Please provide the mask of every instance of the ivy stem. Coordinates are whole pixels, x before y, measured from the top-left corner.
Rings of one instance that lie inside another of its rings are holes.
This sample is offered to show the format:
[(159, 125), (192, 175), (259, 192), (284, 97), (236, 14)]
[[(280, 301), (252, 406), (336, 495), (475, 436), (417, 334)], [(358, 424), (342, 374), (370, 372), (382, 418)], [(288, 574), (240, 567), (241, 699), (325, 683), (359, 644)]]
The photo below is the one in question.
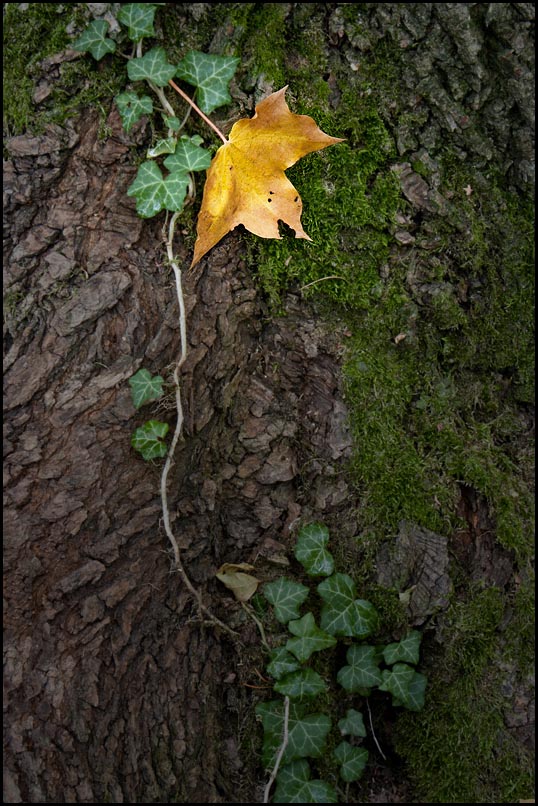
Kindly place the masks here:
[(204, 121), (219, 137), (225, 145), (229, 142), (225, 136), (221, 131), (199, 108), (194, 102), (180, 87), (176, 85), (174, 81), (171, 78), (168, 83), (194, 110)]
[(275, 763), (274, 767), (271, 773), (270, 778), (264, 790), (264, 803), (269, 803), (270, 790), (277, 775), (282, 758), (288, 744), (289, 734), (289, 718), (290, 700), (287, 695), (284, 700), (284, 715), (283, 738)]
[(176, 427), (161, 476), (161, 497), (164, 528), (173, 550), (175, 566), (181, 577), (184, 584), (196, 601), (199, 609), (208, 617), (210, 623), (218, 625), (231, 635), (236, 636), (235, 632), (211, 613), (209, 609), (203, 604), (200, 594), (192, 584), (181, 560), (180, 550), (171, 526), (168, 502), (167, 482), (177, 444), (180, 438), (184, 419), (182, 406), (179, 373), (187, 355), (186, 314), (182, 286), (181, 271), (173, 253), (173, 240), (176, 222), (181, 211), (178, 211), (171, 217), (166, 245), (168, 258), (174, 272), (179, 310), (180, 340), (180, 356), (173, 373), (176, 405)]

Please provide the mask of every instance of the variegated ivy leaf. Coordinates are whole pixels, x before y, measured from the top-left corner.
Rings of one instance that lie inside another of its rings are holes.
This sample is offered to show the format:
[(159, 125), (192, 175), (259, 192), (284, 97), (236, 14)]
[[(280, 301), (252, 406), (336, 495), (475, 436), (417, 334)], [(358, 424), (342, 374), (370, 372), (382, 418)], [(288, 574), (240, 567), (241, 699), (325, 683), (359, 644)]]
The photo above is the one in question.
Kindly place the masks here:
[(296, 699), (302, 699), (306, 697), (313, 697), (327, 690), (327, 685), (321, 676), (316, 672), (310, 668), (306, 668), (290, 673), (274, 684), (274, 690), (286, 696)]
[(231, 102), (228, 85), (240, 62), (240, 58), (206, 54), (198, 51), (190, 51), (176, 67), (176, 76), (184, 80), (198, 89), (197, 102), (200, 108), (204, 113), (209, 114), (218, 107)]
[[(304, 705), (292, 702), (289, 709), (288, 732), (288, 743), (281, 763), (286, 764), (298, 758), (311, 757), (316, 758), (321, 756), (324, 752), (326, 739), (331, 727), (331, 720), (327, 715), (319, 713), (307, 714)], [(263, 763), (268, 768), (272, 768), (277, 754), (282, 742), (284, 726), (284, 702), (280, 700), (261, 703), (256, 707), (256, 714), (261, 717), (264, 729), (264, 738), (262, 756)]]
[(128, 62), (127, 67), (128, 75), (131, 81), (144, 80), (148, 80), (159, 86), (165, 86), (171, 78), (175, 75), (176, 67), (168, 62), (165, 50), (161, 47), (154, 47), (141, 57), (132, 59)]
[(273, 605), (275, 616), (279, 622), (286, 623), (293, 619), (299, 618), (299, 609), (310, 593), (307, 587), (286, 577), (280, 577), (273, 582), (266, 584), (263, 592), (266, 599)]
[(115, 100), (122, 119), (124, 131), (129, 132), (133, 125), (145, 114), (150, 114), (153, 110), (153, 103), (151, 98), (147, 95), (139, 96), (135, 92), (129, 91), (116, 96)]
[(337, 793), (331, 785), (319, 779), (311, 780), (309, 763), (304, 759), (299, 759), (280, 768), (276, 780), (276, 785), (272, 803), (338, 803)]
[(164, 457), (167, 452), (167, 447), (163, 440), (169, 429), (169, 425), (155, 420), (147, 421), (142, 427), (136, 429), (131, 439), (131, 443), (134, 448), (141, 453), (145, 460)]
[(340, 731), (342, 735), (351, 735), (359, 737), (365, 737), (367, 734), (362, 714), (354, 709), (351, 708), (347, 710), (345, 718), (339, 720), (338, 725)]
[(189, 183), (188, 176), (183, 172), (176, 171), (164, 178), (158, 165), (152, 161), (146, 161), (140, 165), (135, 179), (128, 189), (127, 195), (136, 197), (137, 212), (143, 217), (148, 218), (153, 216), (164, 209), (172, 211), (181, 210), (183, 205)]
[(346, 741), (342, 741), (335, 749), (333, 754), (340, 765), (340, 774), (343, 780), (349, 783), (358, 780), (362, 775), (366, 765), (368, 757), (368, 751), (364, 748), (353, 747)]
[(104, 20), (93, 20), (72, 45), (74, 50), (82, 52), (90, 52), (93, 57), (97, 60), (101, 59), (108, 53), (113, 53), (116, 48), (116, 43), (112, 40), (106, 37), (109, 26), (108, 22)]
[(211, 156), (208, 150), (200, 147), (199, 138), (195, 136), (191, 138), (184, 136), (178, 142), (174, 152), (164, 160), (164, 164), (168, 170), (172, 171), (177, 170), (181, 170), (186, 172), (193, 171), (205, 170), (211, 165)]
[(329, 538), (329, 532), (326, 526), (316, 523), (312, 523), (300, 529), (294, 553), (296, 558), (304, 567), (307, 573), (312, 576), (320, 575), (325, 576), (330, 576), (334, 570), (334, 561), (332, 555), (326, 548)]
[(402, 706), (410, 710), (417, 711), (421, 710), (424, 704), (424, 698), (427, 679), (425, 676), (417, 672), (411, 667), (402, 663), (398, 663), (390, 670), (384, 670), (382, 674), (383, 679), (382, 684), (378, 686), (380, 690), (390, 692), (393, 696), (393, 706)]
[(117, 16), (119, 22), (128, 27), (128, 35), (131, 40), (137, 42), (145, 36), (150, 37), (155, 36), (153, 25), (157, 4), (145, 3), (132, 3), (128, 4), (122, 4)]
[(321, 628), (332, 635), (339, 637), (345, 636), (363, 638), (375, 631), (378, 621), (377, 612), (372, 604), (364, 600), (356, 599), (356, 589), (353, 580), (347, 574), (335, 573), (317, 586), (318, 593), (324, 601), (321, 613), (320, 624)]
[(417, 664), (419, 660), (419, 650), (422, 636), (419, 631), (413, 630), (407, 636), (396, 643), (389, 644), (384, 648), (383, 653), (384, 660), (387, 665), (392, 665), (397, 662), (403, 662), (413, 664)]
[(173, 154), (175, 150), (177, 142), (175, 138), (171, 137), (169, 138), (161, 139), (152, 147), (148, 149), (147, 153), (147, 157), (151, 159), (160, 156), (164, 154)]
[(148, 402), (153, 401), (162, 396), (163, 392), (162, 386), (164, 381), (160, 375), (152, 376), (148, 370), (143, 368), (133, 375), (129, 380), (131, 388), (133, 403), (136, 409)]
[(378, 667), (379, 661), (379, 656), (375, 647), (364, 645), (353, 645), (348, 649), (346, 657), (348, 664), (338, 671), (337, 678), (339, 684), (349, 692), (356, 692), (361, 689), (367, 689), (379, 685), (382, 679), (381, 672)]
[(296, 658), (283, 646), (271, 650), (270, 657), (271, 659), (266, 668), (267, 672), (273, 677), (278, 680), (286, 675), (299, 669), (300, 665)]
[(309, 659), (313, 653), (335, 645), (337, 640), (332, 636), (317, 627), (315, 621), (313, 614), (309, 612), (300, 619), (289, 622), (288, 628), (295, 637), (287, 640), (286, 648), (296, 656), (299, 661), (304, 662)]

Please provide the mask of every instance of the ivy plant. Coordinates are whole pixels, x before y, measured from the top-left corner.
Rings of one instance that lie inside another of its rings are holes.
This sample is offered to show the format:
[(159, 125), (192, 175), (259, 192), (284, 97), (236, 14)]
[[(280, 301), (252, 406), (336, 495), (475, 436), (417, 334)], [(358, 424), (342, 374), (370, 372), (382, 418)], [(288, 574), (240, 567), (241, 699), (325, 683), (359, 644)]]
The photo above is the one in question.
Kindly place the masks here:
[[(223, 136), (205, 116), (230, 101), (229, 84), (239, 64), (238, 57), (207, 54), (192, 50), (185, 53), (179, 62), (170, 61), (164, 46), (155, 45), (144, 51), (144, 40), (155, 37), (154, 21), (157, 9), (165, 3), (122, 3), (116, 17), (120, 30), (117, 43), (109, 34), (109, 23), (105, 20), (93, 20), (73, 43), (74, 50), (90, 53), (97, 62), (116, 51), (127, 40), (132, 41), (132, 53), (127, 55), (126, 78), (131, 84), (114, 99), (125, 131), (129, 133), (142, 117), (157, 112), (161, 119), (153, 122), (156, 140), (148, 149), (126, 194), (135, 199), (137, 212), (143, 218), (152, 218), (163, 211), (172, 216), (167, 245), (168, 253), (172, 256), (172, 242), (176, 217), (194, 197), (194, 173), (208, 169), (211, 162), (211, 153), (203, 144), (203, 139), (197, 134), (190, 136), (184, 132), (190, 109), (197, 111), (210, 126)], [(164, 439), (169, 427), (157, 420), (149, 420), (134, 432), (131, 443), (146, 461), (165, 457), (168, 451)], [(130, 380), (133, 403), (136, 409), (161, 397), (163, 380), (159, 375), (152, 378), (148, 370), (140, 369)], [(187, 114), (177, 112), (166, 93), (171, 86), (188, 105)], [(176, 77), (193, 87), (197, 103), (173, 82)]]
[[(421, 633), (413, 629), (396, 642), (380, 645), (373, 640), (379, 625), (379, 616), (371, 603), (358, 597), (355, 583), (350, 576), (336, 571), (334, 559), (328, 547), (329, 533), (325, 526), (314, 522), (300, 528), (294, 553), (309, 577), (326, 577), (311, 588), (288, 577), (281, 577), (264, 585), (263, 595), (272, 607), (276, 621), (287, 626), (289, 637), (270, 651), (266, 672), (273, 678), (273, 690), (285, 698), (259, 703), (256, 710), (263, 727), (262, 762), (272, 773), (268, 788), (274, 782), (273, 803), (323, 803), (338, 802), (339, 782), (351, 783), (361, 779), (368, 762), (368, 749), (361, 744), (367, 735), (363, 714), (356, 707), (376, 690), (390, 696), (392, 706), (417, 711), (423, 707), (427, 679), (415, 669), (419, 661)], [(341, 692), (327, 714), (327, 703), (336, 690)], [(317, 765), (327, 780), (315, 777), (311, 765)], [(342, 651), (339, 647), (345, 648), (345, 663), (341, 661)]]

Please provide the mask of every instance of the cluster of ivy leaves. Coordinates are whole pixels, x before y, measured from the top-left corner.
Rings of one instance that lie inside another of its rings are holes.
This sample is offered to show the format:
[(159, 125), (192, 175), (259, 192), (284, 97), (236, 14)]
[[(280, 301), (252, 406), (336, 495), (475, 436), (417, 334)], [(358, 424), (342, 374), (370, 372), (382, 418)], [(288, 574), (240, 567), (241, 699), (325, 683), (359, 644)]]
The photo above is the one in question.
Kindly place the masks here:
[[(311, 608), (301, 616), (301, 608), (311, 597), (310, 588), (288, 577), (282, 577), (264, 586), (263, 596), (273, 607), (275, 619), (287, 626), (290, 636), (286, 642), (271, 651), (267, 671), (274, 679), (274, 691), (289, 698), (288, 739), (276, 779), (273, 802), (322, 803), (339, 802), (334, 783), (312, 777), (309, 760), (326, 756), (326, 745), (334, 723), (329, 715), (313, 708), (310, 703), (318, 696), (329, 692), (330, 686), (326, 678), (313, 668), (316, 654), (333, 650), (340, 641), (347, 645), (346, 664), (336, 672), (336, 685), (350, 695), (344, 700), (349, 707), (336, 724), (339, 739), (331, 755), (338, 773), (333, 776), (347, 783), (359, 780), (367, 764), (368, 752), (361, 741), (367, 735), (362, 714), (353, 707), (354, 698), (367, 698), (374, 688), (392, 695), (392, 706), (418, 711), (424, 706), (426, 677), (414, 668), (419, 660), (420, 632), (413, 630), (400, 641), (381, 646), (364, 642), (379, 628), (378, 612), (370, 602), (358, 598), (355, 583), (349, 575), (335, 571), (334, 558), (328, 549), (329, 531), (324, 525), (313, 523), (300, 528), (294, 555), (310, 577), (326, 577), (315, 588), (321, 602), (312, 606), (319, 611), (319, 627)], [(272, 769), (283, 742), (285, 714), (285, 700), (275, 699), (258, 705), (256, 710), (264, 729), (262, 760), (267, 769)]]
[[(194, 87), (193, 99), (204, 114), (209, 114), (219, 107), (230, 102), (229, 83), (236, 70), (240, 60), (234, 57), (207, 54), (197, 51), (190, 51), (176, 64), (169, 63), (164, 47), (155, 46), (142, 54), (142, 42), (144, 38), (155, 37), (154, 22), (156, 10), (165, 3), (132, 3), (122, 4), (116, 18), (124, 28), (136, 51), (127, 61), (127, 77), (131, 86), (115, 98), (125, 132), (129, 132), (142, 116), (155, 112), (153, 97), (147, 93), (148, 88), (156, 96), (166, 135), (158, 139), (148, 150), (127, 193), (135, 198), (137, 213), (144, 218), (150, 218), (164, 210), (175, 213), (183, 209), (188, 189), (192, 184), (192, 173), (210, 168), (211, 152), (202, 146), (203, 139), (199, 135), (189, 136), (181, 133), (185, 121), (161, 108), (162, 95), (170, 80), (177, 78)], [(146, 422), (134, 432), (131, 444), (147, 460), (163, 458), (167, 452), (165, 437), (169, 430), (168, 424), (153, 419)], [(73, 48), (81, 52), (88, 52), (97, 60), (115, 52), (118, 44), (108, 36), (109, 24), (106, 20), (93, 20), (73, 44)], [(163, 396), (163, 378), (141, 368), (130, 380), (133, 403), (136, 409)], [(163, 159), (162, 167), (158, 162), (158, 157)]]
[[(154, 98), (145, 91), (148, 87), (158, 96), (173, 78), (179, 78), (195, 88), (193, 97), (201, 110), (206, 114), (231, 101), (228, 87), (240, 61), (237, 57), (222, 56), (190, 51), (176, 64), (170, 63), (164, 47), (155, 46), (142, 55), (141, 48), (142, 39), (154, 36), (154, 18), (158, 7), (166, 4), (131, 3), (122, 5), (117, 16), (117, 21), (126, 28), (127, 37), (136, 45), (137, 55), (127, 60), (127, 76), (133, 87), (114, 98), (127, 133), (143, 115), (150, 115), (154, 110)], [(140, 165), (135, 179), (128, 190), (128, 195), (135, 197), (138, 214), (144, 218), (151, 218), (163, 210), (177, 212), (183, 208), (193, 172), (207, 169), (211, 161), (211, 153), (201, 145), (202, 137), (181, 135), (182, 123), (179, 117), (160, 110), (167, 136), (159, 139), (147, 152), (148, 159)], [(108, 36), (109, 23), (105, 20), (93, 20), (72, 46), (76, 50), (90, 53), (97, 61), (116, 50), (116, 42)], [(165, 172), (155, 160), (163, 155)]]

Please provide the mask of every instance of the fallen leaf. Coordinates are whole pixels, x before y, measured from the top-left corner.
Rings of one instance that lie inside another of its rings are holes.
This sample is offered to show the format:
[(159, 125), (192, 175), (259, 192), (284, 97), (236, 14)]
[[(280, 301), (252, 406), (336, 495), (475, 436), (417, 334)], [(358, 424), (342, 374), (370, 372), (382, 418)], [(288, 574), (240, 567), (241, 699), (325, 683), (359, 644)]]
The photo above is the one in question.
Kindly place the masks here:
[(197, 238), (191, 268), (230, 231), (240, 224), (259, 237), (280, 239), (278, 220), (283, 221), (295, 231), (295, 237), (311, 240), (301, 226), (302, 200), (284, 172), (305, 155), (343, 141), (323, 133), (311, 117), (292, 113), (284, 98), (287, 86), (261, 101), (257, 106), (253, 118), (239, 120), (232, 128), (227, 143), (219, 148), (208, 170), (201, 208), (198, 218)]
[(216, 576), (226, 587), (232, 591), (238, 600), (244, 602), (249, 600), (255, 593), (259, 584), (259, 580), (253, 576), (244, 572), (254, 570), (254, 567), (246, 563), (235, 564), (231, 563), (225, 563), (217, 571)]

